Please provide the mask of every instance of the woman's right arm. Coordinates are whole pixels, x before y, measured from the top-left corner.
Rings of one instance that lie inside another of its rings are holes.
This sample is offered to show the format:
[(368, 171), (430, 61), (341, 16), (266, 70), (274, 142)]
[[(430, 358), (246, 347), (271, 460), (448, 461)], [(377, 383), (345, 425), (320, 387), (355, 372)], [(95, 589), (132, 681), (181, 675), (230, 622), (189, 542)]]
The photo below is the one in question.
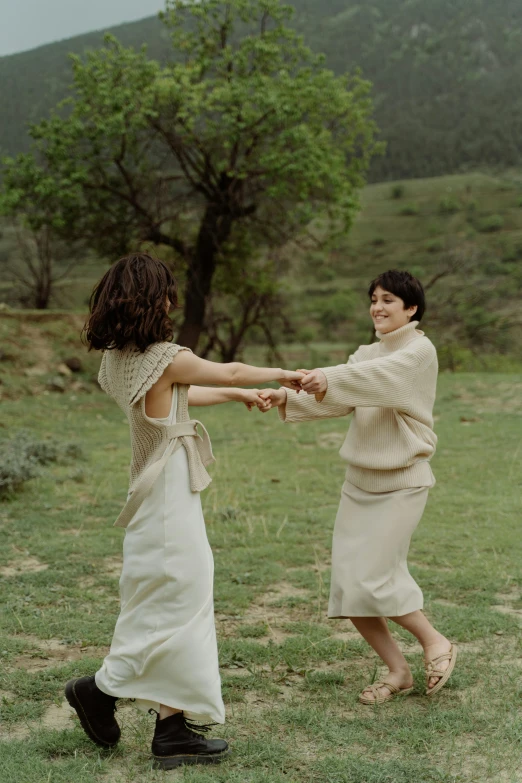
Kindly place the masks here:
[(300, 389), (300, 383), (303, 373), (284, 370), (277, 368), (261, 368), (237, 362), (223, 364), (201, 359), (190, 352), (184, 350), (178, 352), (173, 361), (168, 365), (161, 379), (162, 384), (169, 385), (176, 383), (194, 385), (241, 386), (256, 385), (276, 381), (289, 388)]

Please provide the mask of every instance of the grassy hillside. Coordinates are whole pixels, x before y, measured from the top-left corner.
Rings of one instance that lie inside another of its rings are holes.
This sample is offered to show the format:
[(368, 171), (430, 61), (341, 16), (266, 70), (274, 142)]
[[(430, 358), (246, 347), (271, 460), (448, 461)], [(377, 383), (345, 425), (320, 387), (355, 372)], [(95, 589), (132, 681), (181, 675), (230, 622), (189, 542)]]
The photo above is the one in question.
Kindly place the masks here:
[[(288, 250), (288, 270), (282, 284), (287, 312), (294, 331), (279, 334), (280, 344), (293, 346), (282, 351), (290, 360), (318, 366), (335, 358), (338, 362), (352, 349), (370, 338), (371, 328), (367, 313), (366, 289), (369, 281), (378, 273), (392, 267), (408, 269), (429, 285), (439, 274), (444, 274), (428, 291), (428, 310), (423, 326), (437, 343), (442, 366), (454, 369), (510, 369), (521, 366), (519, 343), (522, 338), (522, 320), (519, 313), (519, 295), (522, 285), (522, 177), (515, 170), (499, 178), (479, 173), (367, 186), (362, 194), (362, 210), (349, 236), (339, 241), (335, 248), (304, 254), (293, 248)], [(76, 311), (81, 323), (92, 288), (107, 266), (92, 259), (78, 265), (74, 273), (58, 286), (54, 307)], [(0, 244), (0, 301), (12, 302), (13, 291), (6, 279), (6, 265), (14, 259), (14, 241), (5, 227)], [(265, 360), (261, 343), (249, 347), (254, 358)]]
[[(376, 118), (389, 145), (385, 157), (374, 162), (371, 175), (374, 180), (437, 175), (476, 165), (513, 166), (521, 163), (522, 151), (519, 143), (522, 99), (516, 88), (522, 77), (522, 6), (518, 0), (429, 0), (371, 0), (363, 4), (349, 0), (295, 0), (295, 25), (315, 51), (325, 52), (328, 66), (339, 73), (358, 66), (375, 85)], [(0, 58), (3, 114), (0, 130), (0, 151), (14, 153), (28, 148), (27, 123), (40, 119), (66, 94), (70, 78), (67, 52), (80, 53), (101, 43), (102, 33), (91, 33), (23, 53)], [(166, 31), (157, 19), (151, 18), (111, 29), (125, 45), (139, 46), (147, 42), (151, 58), (165, 59), (171, 51)]]

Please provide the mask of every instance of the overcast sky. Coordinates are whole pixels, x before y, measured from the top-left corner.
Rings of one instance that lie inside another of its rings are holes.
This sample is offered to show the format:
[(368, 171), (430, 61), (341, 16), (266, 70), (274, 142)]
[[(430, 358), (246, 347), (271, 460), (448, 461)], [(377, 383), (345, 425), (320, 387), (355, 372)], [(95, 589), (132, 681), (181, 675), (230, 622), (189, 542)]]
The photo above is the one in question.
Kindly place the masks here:
[(95, 30), (104, 29), (122, 23), (154, 15), (164, 7), (164, 0), (0, 0), (0, 56), (34, 48), (41, 45)]

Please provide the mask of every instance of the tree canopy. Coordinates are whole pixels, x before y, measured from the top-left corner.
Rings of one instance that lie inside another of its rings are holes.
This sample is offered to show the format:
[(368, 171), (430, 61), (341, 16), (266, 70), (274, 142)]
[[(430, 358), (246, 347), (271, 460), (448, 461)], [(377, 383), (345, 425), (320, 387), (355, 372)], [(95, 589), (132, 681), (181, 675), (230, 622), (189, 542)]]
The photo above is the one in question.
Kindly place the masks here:
[(81, 240), (109, 260), (145, 243), (166, 247), (185, 279), (184, 319), (177, 340), (195, 350), (198, 344), (217, 267), (237, 278), (238, 263), (245, 279), (251, 266), (277, 247), (302, 235), (313, 221), (320, 223), (322, 236), (348, 231), (358, 207), (358, 195), (372, 156), (378, 150), (369, 84), (356, 73), (336, 77), (287, 24), (293, 10), (275, 0), (202, 0), (198, 4), (169, 0), (162, 18), (172, 38), (173, 61), (163, 65), (107, 35), (104, 47), (73, 58), (74, 94), (47, 119), (31, 127), (34, 151), (7, 161), (1, 205), (5, 213), (23, 213), (33, 229), (49, 223), (62, 239)]

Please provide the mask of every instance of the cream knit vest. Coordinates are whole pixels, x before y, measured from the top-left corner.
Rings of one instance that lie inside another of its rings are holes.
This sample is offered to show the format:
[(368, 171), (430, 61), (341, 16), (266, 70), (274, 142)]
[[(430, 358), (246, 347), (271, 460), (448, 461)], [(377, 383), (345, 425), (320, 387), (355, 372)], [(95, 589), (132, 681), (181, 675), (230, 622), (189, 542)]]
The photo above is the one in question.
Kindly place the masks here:
[(380, 342), (360, 347), (350, 358), (347, 364), (322, 369), (328, 381), (328, 388), (324, 398), (320, 403), (312, 396), (287, 390), (287, 406), (280, 409), (280, 416), (286, 422), (293, 422), (342, 416), (353, 413), (351, 425), (339, 455), (348, 463), (346, 479), (356, 486), (369, 492), (385, 492), (415, 487), (433, 486), (434, 479), (429, 462), (435, 451), (437, 438), (433, 430), (433, 407), (435, 399), (438, 368), (436, 351), (430, 340), (418, 329), (416, 321), (387, 334), (376, 333)]
[[(150, 345), (142, 354), (135, 346), (130, 345), (121, 350), (116, 349), (104, 351), (98, 378), (100, 385), (105, 392), (115, 399), (129, 421), (132, 453), (130, 473), (129, 498), (114, 525), (126, 527), (153, 486), (168, 457), (182, 445), (186, 450), (188, 458), (191, 490), (196, 493), (206, 488), (211, 480), (206, 468), (214, 459), (207, 431), (197, 420), (190, 420), (188, 409), (188, 386), (179, 384), (177, 401), (176, 424), (171, 427), (148, 417), (145, 411), (145, 395), (159, 379), (180, 350), (190, 350), (166, 341)], [(202, 436), (198, 435), (197, 426), (202, 429)]]

